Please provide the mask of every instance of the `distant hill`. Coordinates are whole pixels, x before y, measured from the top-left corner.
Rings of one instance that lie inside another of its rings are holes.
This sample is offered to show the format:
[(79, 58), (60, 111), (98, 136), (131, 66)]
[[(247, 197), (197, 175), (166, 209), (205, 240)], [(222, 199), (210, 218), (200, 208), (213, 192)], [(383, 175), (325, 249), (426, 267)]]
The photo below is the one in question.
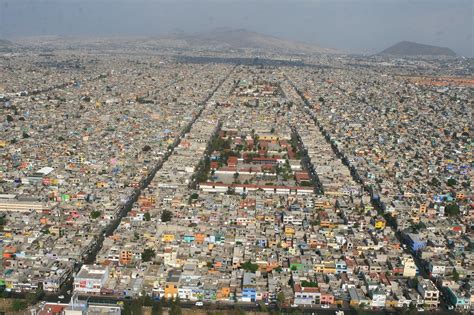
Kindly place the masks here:
[(456, 53), (450, 49), (445, 47), (441, 47), (423, 44), (412, 42), (406, 41), (402, 41), (382, 51), (380, 54), (384, 55), (403, 56), (456, 56)]
[(4, 39), (0, 39), (0, 52), (4, 53), (7, 52), (12, 52), (13, 49), (17, 47), (17, 45), (9, 41)]
[(295, 53), (333, 53), (337, 51), (325, 48), (314, 45), (291, 40), (283, 39), (276, 37), (250, 31), (243, 29), (222, 29), (217, 29), (207, 32), (194, 33), (190, 34), (181, 32), (157, 38), (158, 42), (166, 43), (170, 45), (175, 44), (182, 47), (197, 48), (208, 48), (217, 50), (236, 49), (249, 49), (265, 51), (277, 51)]
[(13, 43), (9, 41), (4, 39), (0, 39), (0, 47), (6, 47), (4, 48), (8, 47), (13, 46)]

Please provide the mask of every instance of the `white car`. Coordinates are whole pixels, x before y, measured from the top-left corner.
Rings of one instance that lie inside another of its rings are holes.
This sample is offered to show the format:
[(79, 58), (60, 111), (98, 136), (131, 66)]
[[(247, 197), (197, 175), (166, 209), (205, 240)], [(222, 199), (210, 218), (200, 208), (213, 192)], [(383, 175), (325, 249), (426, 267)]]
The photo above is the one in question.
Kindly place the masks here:
[(204, 303), (202, 301), (198, 301), (194, 304), (199, 307), (205, 306), (204, 305)]
[(62, 300), (63, 299), (66, 297), (63, 295), (59, 295), (58, 298)]
[(331, 307), (327, 304), (323, 304), (322, 303), (321, 308), (327, 309)]
[(292, 309), (293, 308), (297, 308), (299, 306), (296, 304), (291, 304)]

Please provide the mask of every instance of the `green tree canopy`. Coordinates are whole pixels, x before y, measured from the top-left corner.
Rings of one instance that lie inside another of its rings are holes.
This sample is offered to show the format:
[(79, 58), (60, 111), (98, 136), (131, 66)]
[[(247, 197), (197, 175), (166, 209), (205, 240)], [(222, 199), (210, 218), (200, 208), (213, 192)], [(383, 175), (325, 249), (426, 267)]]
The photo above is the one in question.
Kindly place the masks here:
[(453, 178), (449, 178), (447, 181), (447, 185), (450, 187), (452, 187), (456, 185), (457, 183), (457, 181)]
[(12, 303), (12, 309), (16, 312), (18, 312), (27, 308), (27, 304), (26, 301), (17, 299), (15, 299)]
[(168, 210), (164, 210), (161, 215), (161, 221), (163, 222), (167, 222), (171, 221), (172, 217), (172, 212)]
[(258, 265), (256, 264), (254, 264), (249, 261), (248, 261), (241, 265), (241, 266), (243, 269), (249, 272), (255, 273), (258, 269)]
[(90, 215), (90, 216), (92, 219), (96, 219), (100, 217), (101, 213), (100, 211), (92, 211)]
[(153, 249), (147, 248), (146, 248), (141, 255), (142, 261), (145, 262), (151, 261), (156, 255), (155, 251)]
[(146, 221), (150, 221), (151, 220), (151, 216), (149, 212), (146, 212), (144, 215), (145, 222)]
[(460, 210), (458, 205), (454, 203), (446, 205), (445, 209), (445, 213), (449, 216), (455, 216), (459, 214)]

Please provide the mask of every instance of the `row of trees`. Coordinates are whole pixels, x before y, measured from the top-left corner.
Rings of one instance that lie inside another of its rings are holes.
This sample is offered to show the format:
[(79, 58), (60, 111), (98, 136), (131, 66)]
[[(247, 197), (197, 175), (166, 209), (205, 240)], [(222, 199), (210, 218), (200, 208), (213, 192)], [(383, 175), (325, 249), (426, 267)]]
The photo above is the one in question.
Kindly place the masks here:
[[(38, 287), (35, 292), (33, 292), (27, 293), (24, 299), (15, 299), (11, 301), (11, 309), (16, 312), (22, 311), (28, 308), (29, 305), (34, 305), (43, 299), (45, 294), (42, 288)], [(2, 291), (0, 295), (3, 298), (11, 298), (11, 294), (10, 292)]]
[(144, 313), (142, 308), (146, 307), (151, 308), (151, 315), (159, 315), (163, 314), (163, 310), (165, 307), (168, 308), (168, 315), (181, 315), (182, 311), (180, 301), (179, 299), (169, 300), (163, 298), (157, 301), (148, 296), (149, 295), (145, 295), (135, 300), (125, 302), (123, 308), (122, 314), (127, 315), (140, 315)]

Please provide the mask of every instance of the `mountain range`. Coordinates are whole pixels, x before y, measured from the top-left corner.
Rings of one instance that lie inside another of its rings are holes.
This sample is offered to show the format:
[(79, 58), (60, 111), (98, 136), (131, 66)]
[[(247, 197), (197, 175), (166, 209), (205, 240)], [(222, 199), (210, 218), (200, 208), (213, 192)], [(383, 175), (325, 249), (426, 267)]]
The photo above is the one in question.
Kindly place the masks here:
[(148, 37), (119, 37), (91, 38), (64, 36), (48, 36), (18, 39), (18, 43), (26, 46), (37, 47), (47, 49), (60, 49), (67, 47), (70, 49), (84, 48), (111, 49), (120, 49), (127, 48), (135, 50), (135, 49), (156, 50), (169, 48), (176, 49), (188, 49), (204, 51), (227, 52), (232, 52), (239, 53), (239, 50), (251, 50), (255, 53), (263, 53), (272, 52), (277, 53), (300, 54), (337, 53), (337, 50), (325, 48), (315, 45), (276, 37), (242, 29), (225, 29), (221, 28), (206, 32), (190, 33), (179, 31), (167, 35)]
[[(254, 54), (274, 53), (293, 54), (303, 54), (307, 55), (325, 53), (342, 53), (334, 49), (325, 48), (315, 45), (263, 34), (242, 29), (231, 29), (221, 28), (206, 32), (188, 33), (180, 31), (165, 35), (150, 37), (121, 37), (89, 38), (65, 36), (48, 36), (19, 39), (16, 43), (0, 39), (0, 50), (7, 51), (15, 48), (26, 47), (34, 47), (49, 50), (62, 49), (66, 47), (70, 49), (79, 49), (83, 48), (104, 50), (118, 50), (122, 49), (137, 50), (151, 50), (170, 49), (221, 52), (241, 53), (245, 50), (250, 50)], [(448, 48), (429, 45), (406, 41), (402, 41), (382, 51), (379, 55), (402, 56), (456, 56), (455, 52)]]
[(336, 50), (322, 47), (315, 45), (292, 40), (284, 39), (272, 36), (250, 31), (243, 29), (228, 29), (222, 28), (206, 32), (194, 33), (190, 34), (184, 33), (176, 33), (157, 38), (158, 41), (165, 41), (169, 44), (173, 43), (195, 48), (201, 48), (212, 47), (216, 49), (226, 50), (249, 49), (265, 51), (277, 51), (291, 53), (333, 53), (337, 52)]

